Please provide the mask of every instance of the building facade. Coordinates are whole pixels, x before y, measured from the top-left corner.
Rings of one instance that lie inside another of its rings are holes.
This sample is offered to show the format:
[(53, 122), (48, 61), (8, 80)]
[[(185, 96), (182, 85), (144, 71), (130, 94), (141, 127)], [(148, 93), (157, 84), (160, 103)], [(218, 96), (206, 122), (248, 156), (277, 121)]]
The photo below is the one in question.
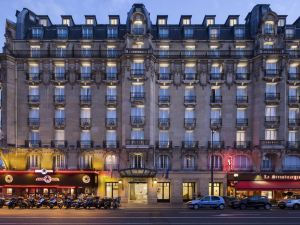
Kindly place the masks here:
[(182, 15), (178, 24), (168, 24), (168, 16), (159, 14), (155, 23), (151, 22), (149, 13), (143, 4), (134, 4), (130, 10), (125, 24), (121, 23), (118, 15), (110, 15), (108, 24), (97, 23), (96, 17), (92, 15), (85, 16), (85, 24), (75, 24), (71, 16), (63, 15), (61, 24), (52, 24), (48, 16), (38, 15), (26, 8), (16, 13), (16, 22), (6, 21), (4, 52), (1, 56), (1, 113), (0, 192), (4, 195), (65, 193), (74, 195), (82, 193), (113, 197), (121, 196), (123, 202), (180, 202), (210, 193), (211, 165), (214, 171), (214, 195), (266, 195), (270, 198), (277, 199), (291, 192), (300, 192), (299, 103), (299, 62), (300, 18), (292, 24), (286, 24), (286, 16), (278, 15), (267, 5), (256, 5), (241, 24), (237, 15), (230, 15), (224, 24), (215, 24), (215, 15), (206, 15), (202, 24), (194, 24), (190, 15)]

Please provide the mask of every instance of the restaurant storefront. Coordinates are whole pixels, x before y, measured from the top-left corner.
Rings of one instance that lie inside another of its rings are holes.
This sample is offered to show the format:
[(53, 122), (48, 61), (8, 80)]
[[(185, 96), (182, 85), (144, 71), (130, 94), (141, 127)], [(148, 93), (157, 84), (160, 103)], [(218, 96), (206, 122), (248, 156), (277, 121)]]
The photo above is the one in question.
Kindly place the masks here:
[(96, 194), (98, 179), (98, 173), (95, 171), (59, 171), (45, 170), (23, 171), (11, 171), (5, 170), (0, 172), (0, 196), (15, 196), (38, 195), (44, 195), (49, 196), (54, 194), (71, 195), (76, 196), (80, 194)]
[(227, 195), (230, 196), (242, 197), (249, 196), (257, 195), (262, 196), (266, 196), (270, 199), (275, 200), (279, 200), (288, 196), (295, 194), (300, 194), (300, 173), (292, 173), (288, 174), (282, 173), (262, 173), (258, 174), (252, 173), (243, 173), (239, 174), (237, 173), (228, 174), (228, 182)]

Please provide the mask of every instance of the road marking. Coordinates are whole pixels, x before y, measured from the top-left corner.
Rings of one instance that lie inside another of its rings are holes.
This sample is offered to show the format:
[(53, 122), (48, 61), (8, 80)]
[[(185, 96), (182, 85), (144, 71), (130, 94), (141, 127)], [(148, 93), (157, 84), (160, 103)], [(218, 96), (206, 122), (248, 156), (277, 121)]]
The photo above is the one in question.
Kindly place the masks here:
[[(29, 222), (31, 223), (11, 223), (3, 222), (5, 223), (0, 222), (0, 224), (7, 225), (42, 225), (40, 224), (49, 225), (87, 225), (85, 224), (94, 225), (103, 225), (107, 224), (114, 225), (130, 225), (134, 224), (135, 225), (142, 225), (140, 224), (146, 225), (150, 224), (150, 225), (154, 224), (163, 225), (171, 225), (169, 224), (178, 225), (194, 225), (198, 224), (209, 225), (221, 225), (226, 224), (230, 225), (231, 224), (242, 225), (246, 225), (261, 224), (261, 222), (257, 221), (259, 222), (224, 222), (181, 222), (183, 223), (177, 222), (173, 222), (175, 223), (169, 222), (137, 222), (139, 223), (131, 222), (129, 223), (125, 222), (126, 223), (118, 222), (100, 222), (92, 223), (90, 222), (86, 223), (62, 222), (57, 223), (49, 222), (43, 222), (35, 223)], [(275, 225), (273, 224), (280, 225), (287, 225), (285, 224), (294, 225), (299, 225), (299, 222), (290, 223), (282, 222), (264, 222), (264, 224), (271, 225)]]

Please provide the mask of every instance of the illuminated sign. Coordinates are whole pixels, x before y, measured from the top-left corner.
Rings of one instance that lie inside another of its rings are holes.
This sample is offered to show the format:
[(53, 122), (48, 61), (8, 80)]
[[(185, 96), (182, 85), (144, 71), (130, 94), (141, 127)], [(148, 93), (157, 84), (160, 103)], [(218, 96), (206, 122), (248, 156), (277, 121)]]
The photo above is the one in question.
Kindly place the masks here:
[(37, 176), (36, 181), (42, 181), (46, 183), (57, 182), (61, 181), (60, 180), (59, 178), (55, 178), (48, 175), (47, 175), (43, 177), (38, 177)]
[(299, 181), (300, 179), (300, 175), (282, 175), (278, 174), (280, 175), (275, 174), (271, 175), (273, 174), (266, 174), (262, 176), (264, 180), (290, 180)]

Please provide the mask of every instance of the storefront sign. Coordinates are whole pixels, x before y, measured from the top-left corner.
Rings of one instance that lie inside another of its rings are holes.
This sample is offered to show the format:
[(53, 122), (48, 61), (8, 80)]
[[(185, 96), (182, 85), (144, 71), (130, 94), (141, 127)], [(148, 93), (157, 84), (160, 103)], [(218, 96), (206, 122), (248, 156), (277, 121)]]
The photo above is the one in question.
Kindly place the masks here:
[(292, 180), (296, 181), (300, 180), (300, 175), (282, 175), (272, 174), (274, 175), (269, 174), (266, 174), (262, 175), (263, 179), (266, 180)]
[(48, 184), (52, 182), (58, 182), (61, 180), (59, 178), (48, 176), (50, 175), (47, 175), (43, 177), (38, 177), (37, 176), (36, 181), (42, 181)]

